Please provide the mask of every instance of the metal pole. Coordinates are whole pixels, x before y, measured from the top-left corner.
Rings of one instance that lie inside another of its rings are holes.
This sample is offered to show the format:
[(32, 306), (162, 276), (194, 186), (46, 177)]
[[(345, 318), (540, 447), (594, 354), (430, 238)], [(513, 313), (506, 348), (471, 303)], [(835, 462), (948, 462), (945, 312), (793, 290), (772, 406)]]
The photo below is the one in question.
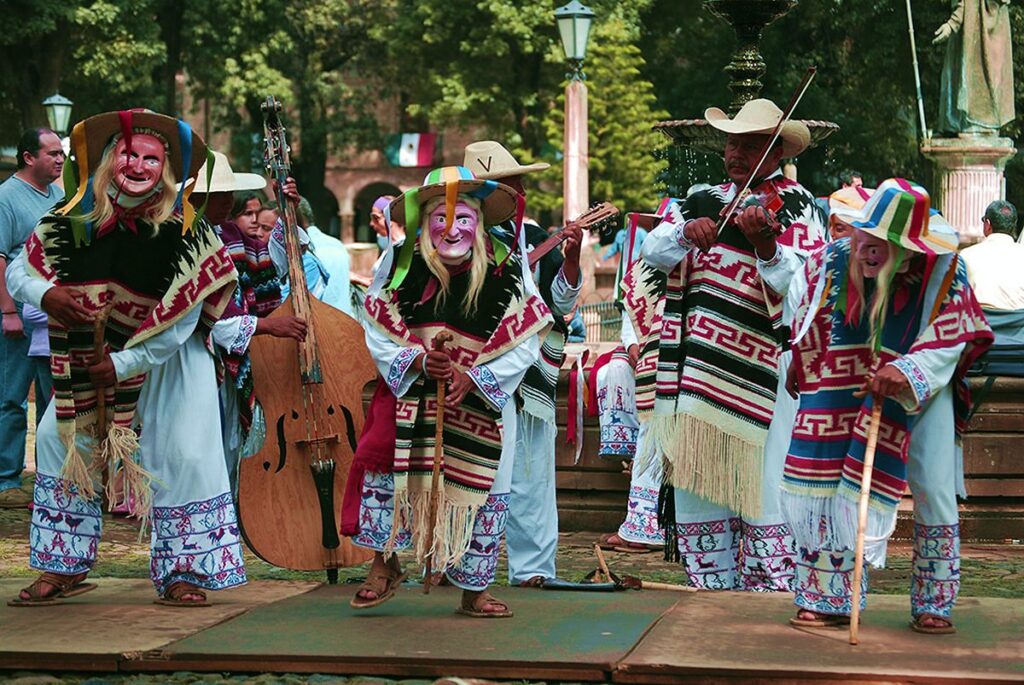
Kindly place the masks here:
[(911, 0), (906, 0), (906, 4), (908, 23), (908, 30), (912, 54), (912, 60), (914, 72), (917, 102), (921, 128), (920, 135), (921, 140), (931, 137), (926, 124), (922, 93), (913, 22), (912, 15)]
[(563, 223), (579, 217), (589, 206), (588, 177), (588, 113), (587, 90), (584, 81), (572, 79), (566, 86), (565, 99), (565, 151), (563, 165)]

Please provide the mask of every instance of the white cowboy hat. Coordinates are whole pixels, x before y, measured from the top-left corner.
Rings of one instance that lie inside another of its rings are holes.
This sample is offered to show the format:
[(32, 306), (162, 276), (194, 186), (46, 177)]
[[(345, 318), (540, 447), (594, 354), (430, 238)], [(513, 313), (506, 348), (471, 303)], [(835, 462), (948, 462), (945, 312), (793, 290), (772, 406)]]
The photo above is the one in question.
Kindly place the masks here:
[(464, 153), (464, 161), (463, 166), (469, 169), (477, 179), (493, 180), (545, 170), (549, 168), (550, 164), (542, 162), (526, 165), (521, 165), (506, 148), (496, 141), (477, 141), (466, 146)]
[[(761, 98), (752, 100), (744, 104), (736, 116), (730, 119), (724, 111), (715, 107), (706, 109), (704, 117), (712, 127), (727, 133), (740, 134), (771, 134), (781, 118), (783, 113), (771, 100)], [(804, 151), (810, 145), (810, 131), (803, 122), (790, 120), (783, 125), (779, 136), (783, 141), (783, 152), (785, 157), (792, 158)]]
[(226, 155), (217, 151), (212, 151), (214, 162), (212, 174), (207, 188), (207, 167), (205, 163), (199, 171), (193, 193), (214, 193), (264, 189), (268, 183), (262, 175), (248, 173), (237, 173), (233, 171)]

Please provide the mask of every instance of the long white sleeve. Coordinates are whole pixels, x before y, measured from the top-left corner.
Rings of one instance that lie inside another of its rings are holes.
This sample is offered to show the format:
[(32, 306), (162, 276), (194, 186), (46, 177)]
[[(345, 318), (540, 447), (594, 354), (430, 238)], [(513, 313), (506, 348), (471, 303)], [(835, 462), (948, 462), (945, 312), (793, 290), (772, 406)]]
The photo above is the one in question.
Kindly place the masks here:
[(170, 359), (194, 332), (199, 321), (202, 309), (202, 302), (195, 304), (182, 318), (165, 330), (140, 344), (110, 355), (113, 362), (118, 380), (123, 380), (146, 372)]
[(220, 320), (214, 324), (211, 332), (213, 343), (232, 354), (241, 355), (247, 351), (252, 338), (256, 331), (258, 318), (251, 315), (241, 315)]
[(536, 361), (540, 353), (540, 336), (534, 335), (525, 342), (489, 362), (471, 368), (468, 373), (476, 385), (479, 393), (494, 409), (501, 411), (520, 384), (526, 372)]
[(413, 363), (417, 356), (426, 352), (424, 348), (418, 346), (412, 347), (403, 347), (374, 328), (368, 323), (364, 323), (365, 340), (379, 372), (395, 396), (402, 398), (421, 373), (419, 369), (414, 367)]
[(564, 316), (571, 312), (576, 302), (582, 287), (582, 270), (580, 270), (577, 285), (570, 285), (566, 277), (563, 269), (559, 269), (558, 273), (554, 279), (551, 290), (552, 298), (552, 307), (553, 313), (557, 316)]
[(778, 245), (775, 257), (767, 261), (757, 258), (757, 271), (766, 285), (778, 294), (784, 296), (787, 292), (794, 275), (803, 268), (803, 260), (793, 248), (786, 246)]
[(620, 331), (620, 340), (627, 352), (630, 346), (638, 344), (638, 339), (629, 317), (624, 311), (622, 317), (622, 321)]
[(42, 311), (41, 303), (43, 295), (55, 285), (47, 281), (29, 276), (26, 269), (27, 252), (23, 249), (14, 260), (8, 263), (6, 270), (6, 278), (7, 288), (12, 298), (20, 302), (30, 304)]
[(641, 247), (641, 256), (648, 265), (665, 273), (671, 272), (682, 260), (693, 247), (686, 239), (683, 232), (687, 222), (680, 219), (679, 223), (664, 220), (648, 234)]

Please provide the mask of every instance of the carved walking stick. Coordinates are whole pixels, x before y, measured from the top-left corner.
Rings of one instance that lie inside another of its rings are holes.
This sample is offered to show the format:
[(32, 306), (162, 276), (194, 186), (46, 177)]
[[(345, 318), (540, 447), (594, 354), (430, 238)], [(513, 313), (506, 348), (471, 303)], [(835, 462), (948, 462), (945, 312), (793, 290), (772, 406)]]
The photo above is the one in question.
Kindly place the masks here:
[[(427, 540), (426, 572), (424, 578), (424, 594), (429, 594), (432, 581), (432, 571), (434, 536), (440, 493), (439, 486), (441, 463), (443, 451), (443, 431), (446, 400), (446, 384), (438, 380), (437, 389), (437, 414), (435, 432), (435, 444), (432, 469)], [(444, 351), (445, 344), (453, 339), (452, 335), (446, 332), (440, 332), (433, 338), (432, 345), (434, 351)]]
[(855, 561), (853, 585), (853, 593), (849, 641), (850, 645), (858, 645), (858, 629), (860, 609), (861, 587), (863, 572), (864, 550), (869, 498), (875, 454), (877, 445), (881, 414), (884, 398), (875, 396), (868, 432), (862, 474), (858, 511), (858, 526), (855, 550)]

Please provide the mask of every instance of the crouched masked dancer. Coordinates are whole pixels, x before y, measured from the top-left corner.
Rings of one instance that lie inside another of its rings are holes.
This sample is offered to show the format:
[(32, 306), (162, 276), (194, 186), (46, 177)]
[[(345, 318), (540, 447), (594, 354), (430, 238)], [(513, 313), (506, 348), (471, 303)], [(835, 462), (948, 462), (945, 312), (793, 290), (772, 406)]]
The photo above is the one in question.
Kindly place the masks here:
[(781, 506), (798, 544), (795, 625), (814, 628), (850, 623), (858, 504), (870, 416), (875, 402), (883, 402), (871, 485), (864, 560), (875, 567), (884, 565), (887, 542), (895, 527), (898, 503), (909, 483), (915, 511), (911, 589), (912, 628), (925, 633), (953, 633), (950, 614), (958, 594), (960, 570), (957, 489), (962, 490), (962, 466), (956, 445), (969, 404), (964, 374), (973, 361), (992, 343), (992, 333), (968, 284), (965, 267), (956, 254), (956, 233), (936, 230), (941, 217), (929, 217), (929, 196), (923, 188), (899, 178), (882, 183), (860, 213), (838, 217), (854, 227), (852, 238), (839, 239), (811, 258), (806, 265), (807, 290), (795, 315), (793, 357), (789, 375), (791, 395), (799, 388), (800, 401), (784, 473)]
[[(522, 201), (512, 189), (497, 182), (476, 179), (463, 167), (447, 167), (430, 172), (422, 187), (407, 192), (389, 206), (389, 217), (406, 225), (407, 237), (397, 257), (388, 249), (366, 300), (366, 341), (382, 376), (357, 450), (343, 509), (343, 534), (352, 535), (354, 543), (377, 551), (368, 579), (351, 602), (355, 608), (373, 607), (391, 598), (405, 575), (394, 552), (412, 546), (420, 564), (430, 555), (433, 566), (464, 591), (458, 612), (476, 617), (511, 617), (509, 607), (486, 592), (496, 573), (499, 544), (506, 524), (516, 435), (516, 409), (512, 396), (539, 353), (539, 339), (551, 326), (552, 318), (522, 264), (522, 251), (499, 240), (486, 231), (522, 211)], [(441, 492), (432, 534), (429, 516), (436, 427), (443, 419)], [(453, 338), (442, 351), (434, 351), (432, 341), (442, 332)], [(438, 383), (446, 390), (444, 419), (437, 412)]]
[(123, 498), (132, 504), (134, 515), (152, 523), (151, 577), (163, 604), (205, 605), (205, 591), (226, 588), (246, 581), (222, 449), (214, 362), (206, 344), (210, 329), (229, 302), (237, 278), (232, 262), (212, 228), (193, 209), (186, 190), (176, 190), (177, 179), (190, 179), (206, 160), (206, 145), (185, 123), (160, 114), (135, 110), (102, 114), (78, 123), (71, 134), (78, 171), (65, 176), (69, 199), (39, 223), (9, 278), (15, 296), (48, 312), (55, 397), (41, 421), (37, 438), (37, 474), (30, 539), (30, 564), (44, 573), (11, 603), (18, 605), (52, 604), (95, 587), (83, 581), (94, 565), (101, 532), (101, 473), (124, 477)]

